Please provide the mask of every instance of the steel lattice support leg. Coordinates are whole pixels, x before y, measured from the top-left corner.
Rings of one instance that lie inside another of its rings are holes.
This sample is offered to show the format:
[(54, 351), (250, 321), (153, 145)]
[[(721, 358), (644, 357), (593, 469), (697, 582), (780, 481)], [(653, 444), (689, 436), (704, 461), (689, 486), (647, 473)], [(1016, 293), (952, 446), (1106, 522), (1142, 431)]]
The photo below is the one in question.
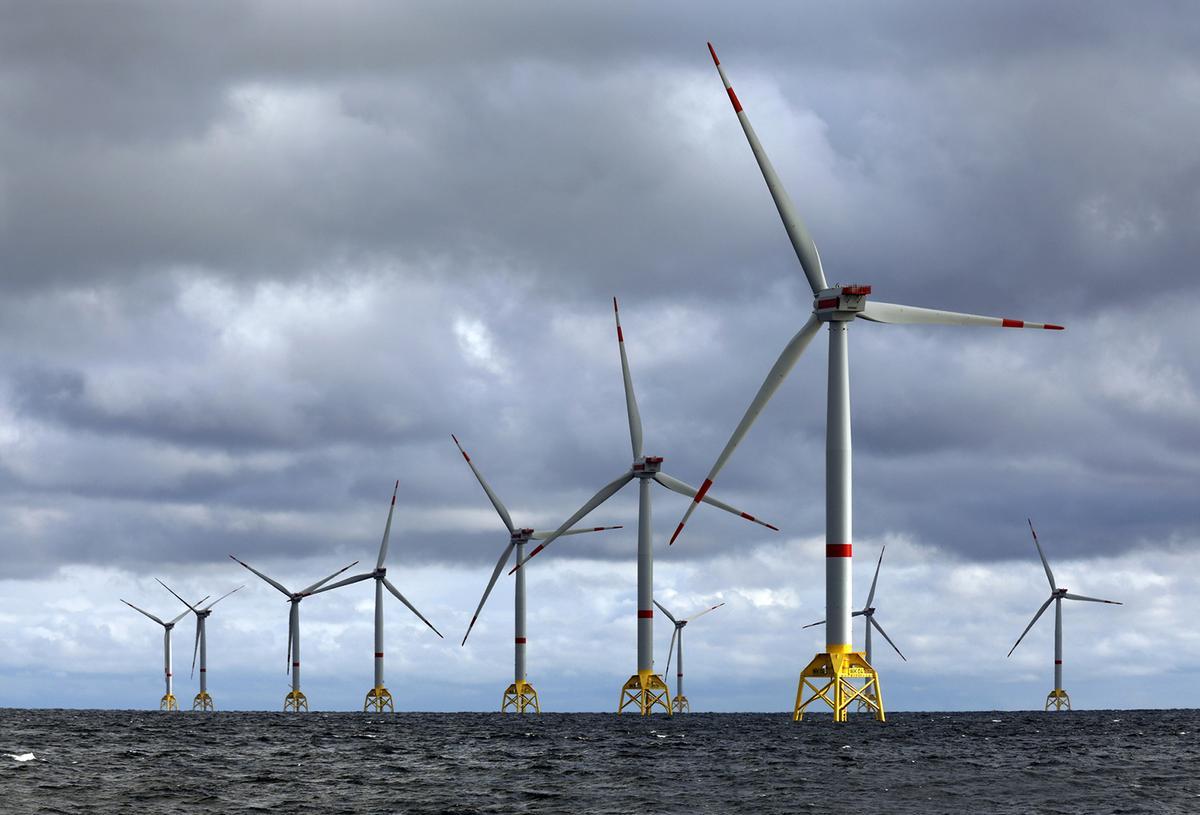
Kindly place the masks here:
[(678, 695), (673, 699), (672, 704), (673, 712), (677, 714), (690, 713), (690, 705), (686, 696), (682, 695)]
[(860, 652), (837, 654), (819, 653), (802, 671), (797, 693), (793, 717), (795, 721), (800, 721), (813, 703), (819, 700), (828, 705), (833, 714), (834, 721), (847, 721), (850, 705), (861, 703), (879, 721), (886, 721), (880, 684), (877, 673)]
[(297, 689), (289, 692), (285, 697), (283, 708), (284, 712), (308, 712), (309, 709), (307, 700), (304, 694)]
[(160, 701), (160, 711), (178, 711), (178, 705), (176, 697), (172, 694), (169, 693), (164, 695)]
[(1060, 688), (1056, 688), (1049, 693), (1046, 699), (1045, 710), (1050, 710), (1052, 706), (1056, 712), (1065, 709), (1069, 711), (1071, 708), (1070, 698), (1066, 691)]
[(506, 690), (503, 697), (501, 712), (507, 712), (524, 713), (531, 708), (535, 714), (540, 714), (540, 707), (537, 692), (530, 683), (523, 681), (511, 684)]
[(207, 691), (202, 691), (194, 696), (192, 711), (213, 712), (215, 708), (212, 698)]
[(657, 706), (668, 715), (672, 715), (672, 705), (668, 687), (661, 677), (651, 671), (639, 671), (638, 675), (631, 676), (622, 688), (618, 710), (618, 715), (628, 707), (635, 707), (642, 716), (650, 715)]
[(385, 687), (377, 686), (367, 692), (364, 702), (363, 711), (381, 713), (386, 711), (390, 712), (394, 712), (393, 699), (389, 691)]

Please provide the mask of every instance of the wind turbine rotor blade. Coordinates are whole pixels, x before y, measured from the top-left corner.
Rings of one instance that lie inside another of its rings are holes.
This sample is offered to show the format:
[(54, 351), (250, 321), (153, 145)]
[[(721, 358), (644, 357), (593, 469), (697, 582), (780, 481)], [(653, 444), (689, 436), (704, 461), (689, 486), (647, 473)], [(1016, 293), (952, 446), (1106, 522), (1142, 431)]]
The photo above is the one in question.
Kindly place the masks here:
[(1034, 542), (1045, 570), (1050, 586), (1052, 593), (1057, 588), (1054, 576), (1038, 540), (1036, 533), (1032, 525), (1031, 519), (1027, 519)]
[(617, 299), (613, 297), (614, 312), (621, 363), (632, 449), (634, 459), (642, 458), (643, 450), (643, 432), (641, 419), (637, 404), (632, 382), (619, 315)]
[(907, 662), (906, 658), (887, 634), (879, 623), (875, 619), (874, 617), (868, 617), (868, 624), (873, 626), (885, 639), (893, 648), (902, 659)]
[(817, 626), (824, 625), (826, 621), (822, 620), (803, 626), (802, 625), (802, 629), (812, 628)]
[(871, 607), (875, 593), (875, 592), (883, 555), (886, 548), (885, 544), (881, 549), (877, 564), (877, 567), (871, 584), (868, 597), (866, 603), (866, 607)]
[(665, 667), (663, 676), (664, 680), (667, 680), (669, 676), (669, 670), (676, 640), (680, 630), (678, 626), (675, 626), (672, 635), (668, 649), (668, 659)]
[(298, 592), (303, 595), (308, 595), (312, 593), (319, 587), (323, 585), (332, 579), (348, 570), (360, 561), (356, 560), (321, 580)]
[(291, 593), (288, 589), (278, 582), (250, 566), (230, 553), (230, 558), (234, 560), (272, 586), (285, 595), (290, 597)]
[[(168, 624), (173, 625), (177, 623), (186, 616), (191, 611), (185, 610), (171, 620)], [(203, 603), (203, 600), (199, 601)]]
[(161, 580), (157, 578), (155, 579), (174, 596), (178, 599), (193, 612), (197, 612), (197, 608), (185, 600), (177, 593)]
[[(702, 501), (737, 516), (761, 525), (775, 531), (779, 531), (778, 527), (759, 519), (754, 516), (721, 501), (710, 495), (705, 495), (700, 497)], [(698, 495), (698, 490), (662, 471), (652, 477), (664, 487), (688, 497), (694, 497)]]
[(244, 583), (233, 589), (215, 600), (206, 607), (205, 610), (211, 609), (214, 606), (219, 602), (234, 593), (245, 587)]
[(390, 505), (377, 561), (377, 569), (383, 568), (388, 548), (391, 527), (398, 489), (399, 480), (396, 480), (393, 494)]
[(708, 43), (710, 53), (772, 197), (794, 250), (814, 294), (828, 288), (817, 249), (805, 226), (750, 123), (718, 59), (712, 44)]
[(508, 511), (499, 498), (490, 487), (459, 442), (453, 433), (452, 438), (466, 462), (474, 474), (505, 525), (510, 534), (515, 533), (515, 528)]
[(366, 580), (374, 576), (374, 572), (359, 574), (328, 585), (323, 586), (310, 592), (304, 592), (305, 596), (312, 596), (316, 594), (325, 592)]
[(200, 641), (202, 619), (197, 615), (193, 655), (190, 676), (194, 677), (195, 667)]
[(916, 324), (1018, 328), (1057, 330), (1064, 330), (1063, 326), (996, 317), (894, 304), (868, 299), (863, 310), (857, 314), (859, 318), (874, 322), (890, 324)]
[(677, 623), (677, 621), (669, 611), (660, 603), (656, 600), (652, 600), (655, 606), (657, 606), (669, 620), (673, 623)]
[[(617, 492), (634, 477), (632, 469), (624, 473), (602, 488), (553, 533), (546, 537), (544, 542), (535, 547), (525, 559), (526, 562), (534, 557), (593, 510)], [(523, 567), (524, 563), (519, 563), (508, 573), (510, 574)]]
[(1052, 594), (1041, 606), (1014, 645), (1008, 653), (1009, 657), (1025, 636), (1049, 606), (1054, 598)]
[(1123, 604), (1123, 602), (1107, 600), (1068, 593), (1064, 595), (1064, 599), (1094, 602), (1108, 604)]
[(556, 535), (557, 537), (612, 530), (624, 528), (621, 524), (613, 526), (607, 526), (567, 530), (558, 534), (550, 532), (535, 532), (530, 538), (543, 541), (552, 535)]
[(716, 477), (747, 432), (792, 369), (799, 358), (815, 336), (821, 322), (813, 315), (789, 342), (777, 359), (709, 473), (671, 538), (670, 545), (675, 542), (697, 505), (703, 500)]
[(719, 608), (726, 604), (722, 602), (707, 608), (687, 618), (686, 622), (693, 622), (697, 619)]
[(501, 555), (497, 562), (493, 572), (474, 613), (469, 624), (468, 628), (460, 645), (464, 647), (466, 641), (501, 573), (516, 544), (510, 541), (502, 551)]
[(386, 588), (410, 610), (415, 615), (431, 629), (440, 638), (445, 638), (440, 633), (399, 591), (391, 582), (384, 578), (383, 582)]
[(297, 602), (291, 601), (289, 611), (289, 622), (287, 652), (287, 658), (285, 674), (290, 675), (292, 670), (292, 651), (295, 635), (295, 631), (297, 623), (298, 609)]
[[(168, 625), (163, 620), (123, 599), (121, 599), (121, 602), (149, 618), (159, 624), (164, 626)], [(185, 611), (175, 620), (177, 620), (184, 616), (189, 612)]]

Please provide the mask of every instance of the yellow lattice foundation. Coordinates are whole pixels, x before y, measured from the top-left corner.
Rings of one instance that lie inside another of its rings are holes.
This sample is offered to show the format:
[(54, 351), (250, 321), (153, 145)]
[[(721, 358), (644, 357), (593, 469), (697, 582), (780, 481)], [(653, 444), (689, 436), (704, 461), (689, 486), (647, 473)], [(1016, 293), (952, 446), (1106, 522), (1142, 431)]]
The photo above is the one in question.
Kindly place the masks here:
[(690, 705), (686, 696), (682, 695), (677, 695), (672, 701), (672, 706), (673, 712), (677, 714), (688, 713), (690, 712)]
[(628, 707), (635, 707), (643, 716), (651, 714), (657, 706), (668, 715), (672, 715), (672, 707), (668, 687), (661, 677), (651, 671), (641, 671), (626, 682), (621, 691), (618, 714)]
[(877, 673), (860, 652), (832, 653), (820, 653), (803, 669), (799, 683), (793, 717), (795, 721), (800, 721), (811, 704), (820, 700), (832, 709), (834, 721), (847, 721), (849, 706), (859, 703), (880, 722), (886, 720)]
[(386, 711), (390, 712), (394, 712), (393, 699), (390, 693), (385, 687), (377, 686), (368, 691), (365, 697), (363, 711), (381, 713)]
[(1045, 705), (1045, 710), (1049, 711), (1052, 708), (1057, 711), (1065, 709), (1069, 711), (1071, 707), (1069, 696), (1065, 690), (1061, 689), (1055, 689), (1048, 694)]
[(529, 682), (522, 681), (510, 684), (503, 695), (501, 712), (509, 712), (524, 713), (528, 709), (532, 709), (534, 713), (541, 714), (537, 692)]
[(293, 690), (286, 695), (283, 707), (283, 712), (309, 712), (308, 703), (304, 694), (298, 690)]
[(165, 694), (160, 701), (160, 711), (178, 711), (178, 705), (176, 697), (172, 694)]
[(194, 698), (192, 707), (193, 711), (213, 712), (215, 708), (212, 698), (207, 692), (199, 692)]

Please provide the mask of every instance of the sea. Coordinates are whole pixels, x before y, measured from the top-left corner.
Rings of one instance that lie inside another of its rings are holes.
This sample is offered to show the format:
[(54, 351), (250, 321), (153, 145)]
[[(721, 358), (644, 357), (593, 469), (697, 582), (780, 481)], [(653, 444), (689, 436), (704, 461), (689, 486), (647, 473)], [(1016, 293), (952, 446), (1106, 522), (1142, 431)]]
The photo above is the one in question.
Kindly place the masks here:
[(498, 714), (218, 713), (0, 709), (0, 813), (510, 813), (785, 813), (808, 812), (903, 813), (1200, 813), (1200, 710), (1032, 712), (890, 713), (886, 724), (860, 717), (839, 725), (820, 715), (795, 724), (787, 714), (699, 714), (647, 718), (610, 714)]

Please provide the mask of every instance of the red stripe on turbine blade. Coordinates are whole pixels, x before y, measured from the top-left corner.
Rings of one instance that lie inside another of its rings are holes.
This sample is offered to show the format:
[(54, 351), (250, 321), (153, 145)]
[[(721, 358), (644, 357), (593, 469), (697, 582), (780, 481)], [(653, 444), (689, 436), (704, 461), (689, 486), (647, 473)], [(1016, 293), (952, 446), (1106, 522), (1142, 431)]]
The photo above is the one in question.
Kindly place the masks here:
[(544, 549), (544, 545), (538, 545), (530, 554), (526, 560), (535, 556)]
[[(700, 503), (703, 499), (712, 485), (712, 479), (706, 479), (703, 483), (701, 487), (697, 492), (694, 499), (694, 503)], [(679, 527), (682, 528), (682, 523)]]
[(619, 342), (623, 342), (623, 334), (622, 329), (619, 324), (617, 327), (617, 334)]
[(1002, 321), (1002, 327), (1009, 328), (1023, 328), (1025, 324), (1024, 321), (1005, 318)]
[(668, 545), (673, 545), (673, 544), (684, 528), (684, 524), (680, 523), (677, 527), (670, 540)]
[(1042, 327), (1047, 330), (1065, 330), (1063, 326), (1052, 324), (1046, 324)]
[(741, 113), (743, 109), (732, 87), (727, 87), (727, 91), (734, 109), (736, 113)]
[(653, 618), (653, 610), (638, 609), (638, 619), (647, 618)]
[(719, 66), (720, 62), (710, 41), (707, 45), (715, 65)]
[(841, 557), (848, 558), (852, 557), (852, 544), (826, 544), (826, 557), (829, 558)]
[(516, 637), (515, 639), (515, 643), (520, 644), (526, 644), (528, 640), (524, 637)]

